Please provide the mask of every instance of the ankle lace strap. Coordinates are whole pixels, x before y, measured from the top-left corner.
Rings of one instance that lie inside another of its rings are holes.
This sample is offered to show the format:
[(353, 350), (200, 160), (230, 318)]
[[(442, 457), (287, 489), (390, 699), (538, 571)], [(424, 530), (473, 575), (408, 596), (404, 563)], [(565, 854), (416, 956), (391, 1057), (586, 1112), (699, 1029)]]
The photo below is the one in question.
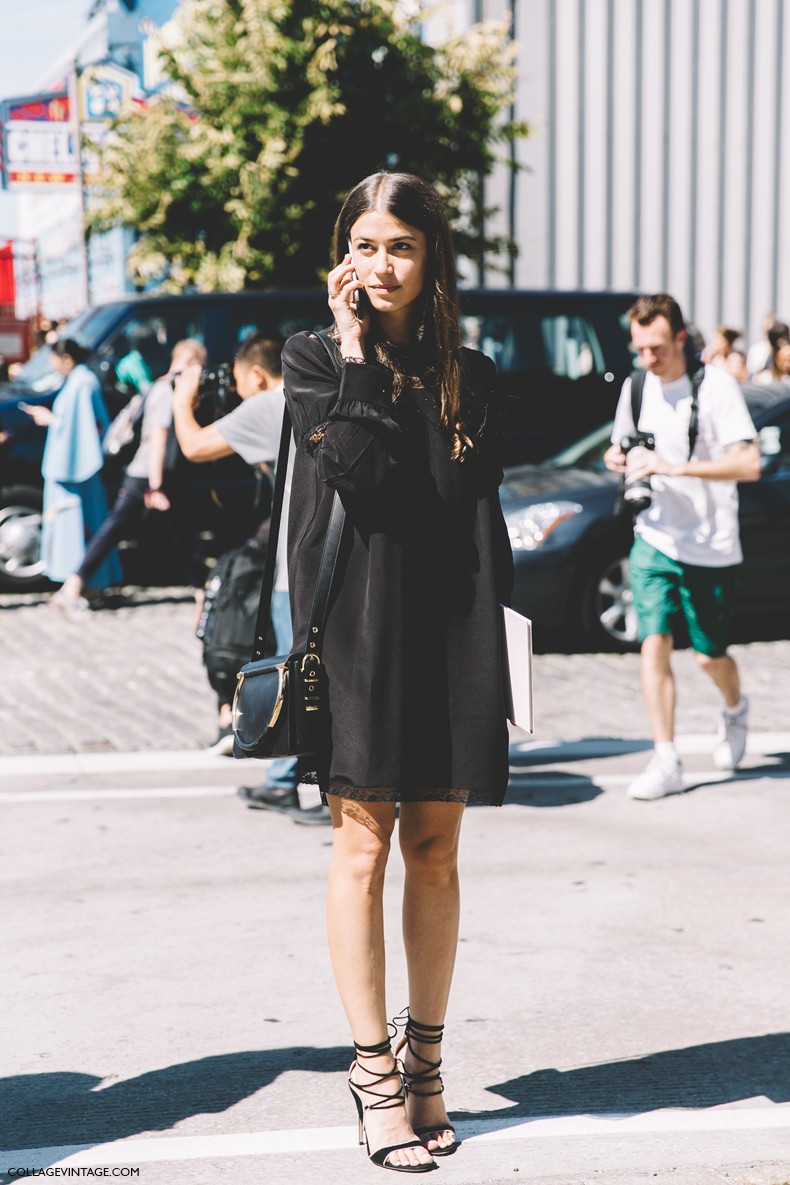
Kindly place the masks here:
[[(361, 1066), (370, 1080), (364, 1084), (354, 1080), (349, 1073), (349, 1083), (359, 1093), (373, 1097), (377, 1101), (363, 1104), (365, 1110), (387, 1109), (404, 1106), (404, 1093), (401, 1073), (391, 1048), (391, 1036), (371, 1046), (362, 1045), (354, 1041), (357, 1066), (367, 1060), (389, 1055), (392, 1059), (392, 1068), (386, 1071), (378, 1072), (363, 1065)], [(397, 1078), (399, 1086), (395, 1093), (377, 1090), (383, 1083), (392, 1078)]]
[[(444, 1024), (434, 1025), (421, 1023), (412, 1017), (407, 1006), (394, 1020), (394, 1025), (404, 1025), (404, 1036), (398, 1048), (398, 1053), (405, 1044), (412, 1059), (420, 1064), (421, 1069), (408, 1071), (403, 1064), (404, 1085), (407, 1091), (419, 1097), (428, 1097), (440, 1094), (444, 1091), (440, 1070), (441, 1059), (434, 1060), (424, 1057), (413, 1048), (412, 1041), (424, 1045), (440, 1045), (443, 1037)], [(423, 1087), (435, 1087), (435, 1089), (419, 1089)]]
[(414, 1036), (417, 1041), (424, 1044), (437, 1044), (441, 1043), (443, 1036), (444, 1024), (436, 1025), (428, 1025), (418, 1021), (409, 1015), (407, 1019), (405, 1033)]
[(361, 1045), (354, 1040), (354, 1046), (357, 1057), (362, 1059), (378, 1057), (391, 1053), (391, 1037), (387, 1037), (386, 1039), (374, 1045), (370, 1046)]

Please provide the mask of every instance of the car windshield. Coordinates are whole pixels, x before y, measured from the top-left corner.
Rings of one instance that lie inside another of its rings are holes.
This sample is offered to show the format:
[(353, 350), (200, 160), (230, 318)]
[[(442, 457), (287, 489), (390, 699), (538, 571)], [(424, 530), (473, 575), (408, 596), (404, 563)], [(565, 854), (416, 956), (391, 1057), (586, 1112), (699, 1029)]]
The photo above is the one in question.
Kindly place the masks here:
[[(117, 303), (88, 309), (60, 329), (57, 335), (61, 338), (71, 338), (92, 350), (96, 348), (104, 338), (106, 330), (118, 317), (121, 306)], [(51, 348), (46, 345), (38, 349), (22, 367), (17, 376), (19, 382), (39, 392), (53, 391), (62, 384), (62, 376), (53, 368)]]
[(560, 469), (575, 468), (594, 470), (600, 470), (604, 468), (603, 457), (611, 442), (611, 434), (614, 423), (610, 421), (591, 432), (545, 462), (548, 467)]

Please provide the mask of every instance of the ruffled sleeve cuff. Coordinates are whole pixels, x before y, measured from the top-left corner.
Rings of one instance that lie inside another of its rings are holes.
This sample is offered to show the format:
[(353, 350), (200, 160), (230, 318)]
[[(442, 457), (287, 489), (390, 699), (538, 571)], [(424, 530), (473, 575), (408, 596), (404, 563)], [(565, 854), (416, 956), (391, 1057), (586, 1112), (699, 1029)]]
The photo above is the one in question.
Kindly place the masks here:
[(374, 421), (383, 427), (398, 431), (399, 427), (393, 415), (392, 394), (392, 375), (384, 367), (364, 363), (348, 363), (343, 366), (339, 395), (328, 416), (329, 421), (347, 420), (357, 421), (362, 420)]

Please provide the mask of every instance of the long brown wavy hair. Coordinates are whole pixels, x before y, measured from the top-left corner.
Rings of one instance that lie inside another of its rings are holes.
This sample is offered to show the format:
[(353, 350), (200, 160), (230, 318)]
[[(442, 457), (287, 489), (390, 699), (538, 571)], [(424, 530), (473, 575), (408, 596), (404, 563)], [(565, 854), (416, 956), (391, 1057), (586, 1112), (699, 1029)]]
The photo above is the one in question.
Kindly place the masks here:
[[(419, 339), (420, 353), (429, 363), (426, 369), (436, 383), (440, 397), (442, 425), (451, 433), (453, 459), (462, 460), (473, 444), (471, 427), (466, 425), (461, 395), (463, 367), (457, 281), (451, 233), (443, 202), (432, 186), (412, 174), (379, 172), (369, 176), (355, 186), (345, 199), (334, 228), (335, 266), (339, 265), (347, 253), (352, 227), (363, 214), (372, 210), (385, 212), (425, 234), (428, 253), (422, 297), (414, 304), (415, 330)], [(384, 342), (375, 342), (376, 357), (393, 371), (395, 378), (394, 398), (402, 388), (404, 379), (396, 352), (388, 350)]]

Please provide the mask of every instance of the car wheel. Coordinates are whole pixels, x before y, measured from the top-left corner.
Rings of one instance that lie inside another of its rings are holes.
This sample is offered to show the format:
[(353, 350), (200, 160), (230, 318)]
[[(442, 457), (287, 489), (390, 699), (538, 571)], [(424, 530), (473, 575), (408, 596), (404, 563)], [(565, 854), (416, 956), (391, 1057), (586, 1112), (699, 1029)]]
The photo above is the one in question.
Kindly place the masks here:
[(636, 649), (638, 642), (638, 625), (630, 584), (628, 554), (610, 554), (604, 561), (593, 568), (583, 588), (581, 610), (583, 628), (586, 639), (598, 648), (623, 651)]
[(4, 493), (0, 507), (0, 586), (9, 592), (41, 586), (43, 582), (43, 565), (41, 551), (42, 493), (32, 487), (18, 486), (9, 488)]

